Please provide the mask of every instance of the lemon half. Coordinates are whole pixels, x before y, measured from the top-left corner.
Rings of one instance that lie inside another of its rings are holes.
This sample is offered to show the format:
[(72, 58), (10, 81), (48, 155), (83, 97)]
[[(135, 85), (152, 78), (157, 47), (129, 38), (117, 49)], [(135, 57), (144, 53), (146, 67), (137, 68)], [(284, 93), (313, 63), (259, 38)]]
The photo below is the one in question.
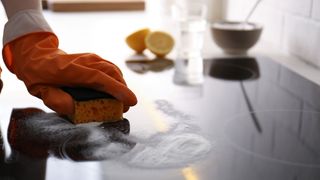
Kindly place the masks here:
[(145, 44), (148, 49), (157, 56), (159, 57), (163, 57), (170, 53), (174, 46), (174, 41), (173, 37), (169, 34), (165, 32), (161, 31), (156, 31), (148, 33), (145, 39)]
[(150, 33), (150, 29), (148, 28), (144, 28), (139, 30), (138, 30), (134, 32), (133, 33), (126, 37), (126, 42), (129, 47), (138, 53), (142, 53), (146, 48), (145, 40), (146, 36)]

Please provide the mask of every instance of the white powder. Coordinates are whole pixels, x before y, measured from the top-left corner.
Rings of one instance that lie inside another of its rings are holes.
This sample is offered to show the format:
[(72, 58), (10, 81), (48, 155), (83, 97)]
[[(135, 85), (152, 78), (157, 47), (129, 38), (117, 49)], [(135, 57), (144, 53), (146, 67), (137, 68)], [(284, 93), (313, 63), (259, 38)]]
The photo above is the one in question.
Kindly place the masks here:
[(148, 168), (167, 168), (182, 167), (187, 165), (192, 162), (200, 159), (207, 155), (211, 148), (211, 143), (198, 134), (188, 133), (169, 133), (165, 134), (159, 133), (142, 143), (137, 144), (134, 149), (130, 151), (124, 156), (123, 155), (122, 161), (131, 166), (137, 167)]
[[(138, 138), (131, 135), (121, 137), (125, 140), (137, 142), (133, 149), (128, 144), (119, 142), (112, 142), (110, 139), (110, 134), (101, 128), (89, 126), (75, 126), (54, 114), (43, 113), (23, 122), (24, 131), (25, 135), (20, 136), (23, 138), (41, 141), (42, 143), (49, 144), (55, 149), (59, 148), (59, 155), (65, 158), (72, 158), (73, 154), (70, 154), (70, 151), (79, 155), (85, 160), (101, 160), (112, 159), (123, 163), (131, 167), (148, 168), (166, 168), (183, 167), (206, 156), (211, 149), (211, 143), (198, 133), (198, 127), (193, 125), (181, 122), (173, 124), (168, 132), (155, 134), (150, 137)], [(52, 151), (53, 155), (57, 155), (55, 151)]]
[(200, 128), (192, 123), (194, 117), (176, 109), (173, 104), (166, 100), (156, 100), (154, 103), (159, 111), (161, 112), (174, 122), (168, 131), (163, 133), (157, 133), (150, 137), (136, 139), (137, 145), (130, 151), (121, 158), (121, 161), (129, 165), (130, 166), (144, 168), (173, 168), (184, 167), (193, 162), (201, 159), (209, 153), (211, 149), (211, 142), (204, 138), (200, 133)]
[(32, 142), (36, 144), (50, 145), (49, 151), (51, 155), (69, 159), (73, 157), (81, 157), (77, 160), (95, 160), (112, 159), (122, 155), (130, 150), (131, 148), (124, 144), (117, 142), (111, 142), (109, 133), (101, 128), (94, 126), (76, 126), (53, 113), (41, 113), (26, 120), (20, 121), (19, 127), (23, 129), (23, 131), (17, 131), (22, 134), (18, 136), (22, 142)]

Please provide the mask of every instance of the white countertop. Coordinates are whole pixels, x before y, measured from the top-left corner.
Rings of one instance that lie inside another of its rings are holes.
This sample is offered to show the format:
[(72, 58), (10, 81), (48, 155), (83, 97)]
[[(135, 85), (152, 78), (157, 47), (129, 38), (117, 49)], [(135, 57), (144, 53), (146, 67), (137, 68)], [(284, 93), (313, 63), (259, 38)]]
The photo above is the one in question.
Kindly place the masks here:
[[(97, 54), (104, 58), (113, 62), (121, 67), (124, 61), (133, 54), (132, 50), (128, 48), (125, 42), (125, 37), (129, 34), (138, 29), (145, 27), (149, 27), (153, 30), (162, 30), (170, 32), (175, 36), (176, 34), (173, 23), (167, 16), (161, 17), (154, 13), (140, 11), (134, 12), (107, 12), (57, 13), (44, 11), (45, 16), (51, 26), (60, 39), (60, 48), (69, 53), (73, 53), (92, 52)], [(320, 84), (320, 71), (317, 69), (295, 58), (279, 52), (270, 45), (261, 40), (254, 48), (250, 50), (249, 55), (262, 55), (267, 56), (316, 83)], [(0, 98), (6, 102), (13, 102), (12, 98), (19, 100), (23, 99), (27, 102), (33, 101), (38, 105), (44, 108), (41, 101), (36, 98), (29, 96), (22, 82), (18, 81), (14, 75), (8, 72), (2, 61), (0, 64), (3, 70), (2, 77), (4, 84), (4, 88)], [(225, 56), (219, 48), (214, 44), (209, 31), (205, 35), (204, 58)], [(174, 59), (174, 50), (168, 57)], [(5, 24), (5, 18), (1, 18), (1, 22)], [(146, 55), (152, 57), (153, 55), (147, 52)], [(15, 94), (13, 98), (12, 94)]]

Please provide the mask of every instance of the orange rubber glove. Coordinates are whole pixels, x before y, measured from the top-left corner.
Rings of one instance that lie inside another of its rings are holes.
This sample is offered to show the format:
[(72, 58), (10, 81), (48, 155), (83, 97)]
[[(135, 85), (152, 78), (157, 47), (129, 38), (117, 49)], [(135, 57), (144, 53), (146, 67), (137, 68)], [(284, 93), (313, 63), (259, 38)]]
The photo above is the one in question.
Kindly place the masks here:
[(15, 74), (18, 78), (24, 82), (29, 92), (36, 97), (41, 98), (46, 105), (58, 113), (64, 115), (73, 114), (74, 110), (74, 106), (72, 97), (60, 89), (60, 87), (85, 87), (108, 93), (120, 101), (124, 103), (126, 112), (130, 106), (136, 105), (137, 101), (136, 96), (127, 86), (118, 67), (112, 63), (103, 59), (97, 55), (88, 53), (78, 54), (68, 54), (58, 48), (58, 38), (52, 32), (35, 32), (27, 34), (12, 41), (6, 44), (3, 49), (3, 56), (8, 69)]

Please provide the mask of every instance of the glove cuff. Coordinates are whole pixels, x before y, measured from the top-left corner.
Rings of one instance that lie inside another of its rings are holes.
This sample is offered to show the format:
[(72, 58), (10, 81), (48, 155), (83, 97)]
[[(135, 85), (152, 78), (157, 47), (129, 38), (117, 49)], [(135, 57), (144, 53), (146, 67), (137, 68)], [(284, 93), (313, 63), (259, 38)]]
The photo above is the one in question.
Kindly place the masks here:
[(12, 16), (6, 24), (4, 30), (3, 41), (3, 45), (5, 45), (10, 42), (22, 36), (30, 33), (39, 32), (52, 32), (52, 31), (49, 25), (45, 19), (41, 11), (39, 10), (32, 9), (28, 9), (19, 12)]

